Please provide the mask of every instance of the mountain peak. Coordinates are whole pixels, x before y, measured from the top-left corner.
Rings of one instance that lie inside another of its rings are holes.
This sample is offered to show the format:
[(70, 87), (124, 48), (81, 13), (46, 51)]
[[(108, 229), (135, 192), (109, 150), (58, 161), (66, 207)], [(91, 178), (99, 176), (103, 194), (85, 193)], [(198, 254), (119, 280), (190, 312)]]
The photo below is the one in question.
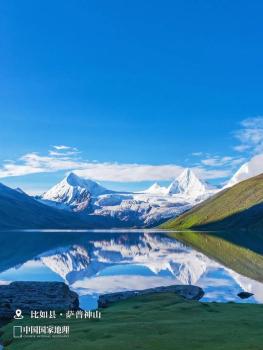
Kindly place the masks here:
[(93, 180), (81, 178), (73, 172), (70, 172), (63, 180), (54, 186), (48, 191), (42, 195), (42, 199), (51, 202), (49, 203), (55, 202), (67, 205), (76, 210), (79, 210), (87, 207), (90, 203), (92, 197), (111, 192)]
[(83, 188), (87, 190), (92, 194), (97, 194), (95, 195), (101, 194), (104, 192), (105, 192), (109, 191), (95, 181), (91, 179), (87, 179), (80, 177), (73, 172), (71, 172), (62, 180), (62, 184), (64, 182), (66, 182), (67, 185), (74, 187), (79, 187)]
[(160, 184), (156, 182), (154, 184), (150, 186), (147, 190), (144, 191), (144, 193), (154, 194), (158, 195), (165, 194), (167, 190), (165, 187), (160, 186)]
[(64, 180), (70, 185), (73, 186), (78, 186), (83, 187), (85, 181), (86, 180), (82, 178), (77, 175), (73, 172), (70, 172), (65, 178)]
[(186, 179), (189, 181), (191, 178), (195, 178), (198, 179), (194, 172), (189, 168), (185, 168), (187, 169), (184, 169), (182, 173), (177, 177), (177, 180), (180, 181)]
[(168, 194), (172, 195), (177, 194), (195, 198), (202, 196), (207, 193), (208, 187), (205, 183), (200, 180), (191, 169), (187, 168), (183, 170), (183, 171), (170, 185), (167, 190)]
[(70, 180), (71, 179), (75, 180), (73, 179), (79, 179), (79, 176), (74, 173), (75, 172), (71, 172), (67, 174), (69, 175), (66, 176), (66, 179)]
[(163, 225), (162, 228), (179, 229), (179, 230), (188, 229), (223, 230), (262, 230), (263, 222), (263, 209), (261, 204), (263, 196), (263, 189), (262, 185), (263, 179), (263, 174), (245, 180), (242, 184), (238, 184), (221, 192), (220, 195), (212, 197), (210, 201), (206, 202), (183, 215), (179, 218), (171, 221), (168, 223)]

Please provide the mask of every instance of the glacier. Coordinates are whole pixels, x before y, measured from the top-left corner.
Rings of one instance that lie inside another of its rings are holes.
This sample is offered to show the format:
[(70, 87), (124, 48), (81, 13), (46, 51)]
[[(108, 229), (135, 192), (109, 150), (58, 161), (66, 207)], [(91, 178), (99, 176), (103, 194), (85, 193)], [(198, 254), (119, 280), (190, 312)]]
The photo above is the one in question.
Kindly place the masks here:
[(98, 183), (90, 179), (84, 179), (71, 172), (64, 179), (38, 198), (42, 203), (62, 209), (82, 213), (88, 215), (94, 215), (114, 218), (126, 223), (126, 227), (151, 227), (169, 219), (177, 216), (216, 193), (218, 190), (199, 179), (191, 169), (186, 169), (167, 187), (160, 186), (157, 182), (144, 191), (132, 192), (128, 192), (112, 191), (105, 188)]

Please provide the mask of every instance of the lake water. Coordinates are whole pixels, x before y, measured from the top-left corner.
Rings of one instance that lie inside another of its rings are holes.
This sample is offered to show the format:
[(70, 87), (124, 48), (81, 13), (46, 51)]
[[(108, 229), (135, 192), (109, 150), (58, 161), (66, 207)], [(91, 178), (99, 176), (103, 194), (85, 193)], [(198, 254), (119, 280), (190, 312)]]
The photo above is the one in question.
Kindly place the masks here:
[[(99, 294), (121, 291), (140, 289), (176, 284), (192, 284), (202, 287), (206, 293), (202, 301), (263, 303), (263, 284), (240, 274), (192, 248), (163, 233), (145, 230), (146, 231), (51, 231), (38, 231), (0, 232), (0, 284), (7, 283), (11, 281), (63, 281), (68, 284), (70, 288), (79, 294), (81, 306), (86, 309), (96, 307)], [(242, 290), (254, 293), (253, 297), (242, 301), (237, 295)]]

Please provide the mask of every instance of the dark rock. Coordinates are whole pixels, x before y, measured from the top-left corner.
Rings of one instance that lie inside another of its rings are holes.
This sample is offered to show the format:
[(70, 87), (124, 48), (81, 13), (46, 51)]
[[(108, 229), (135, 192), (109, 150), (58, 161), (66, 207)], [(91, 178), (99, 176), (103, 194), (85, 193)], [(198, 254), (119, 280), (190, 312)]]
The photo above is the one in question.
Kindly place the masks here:
[(133, 297), (150, 294), (157, 293), (175, 293), (183, 297), (188, 300), (197, 300), (201, 299), (204, 295), (204, 291), (199, 287), (191, 285), (173, 285), (169, 286), (158, 287), (149, 289), (131, 291), (127, 291), (114, 293), (106, 294), (99, 296), (98, 302), (98, 306), (105, 308), (110, 304), (118, 301), (127, 299)]
[(246, 299), (254, 295), (253, 293), (246, 292), (242, 291), (244, 292), (241, 292), (237, 294), (239, 298), (244, 299)]
[(15, 310), (20, 309), (23, 314), (30, 314), (30, 310), (54, 310), (58, 311), (75, 310), (79, 309), (79, 302), (78, 295), (74, 292), (70, 291), (69, 287), (64, 282), (14, 282), (8, 285), (0, 285), (0, 318), (5, 319), (11, 319), (15, 314)]

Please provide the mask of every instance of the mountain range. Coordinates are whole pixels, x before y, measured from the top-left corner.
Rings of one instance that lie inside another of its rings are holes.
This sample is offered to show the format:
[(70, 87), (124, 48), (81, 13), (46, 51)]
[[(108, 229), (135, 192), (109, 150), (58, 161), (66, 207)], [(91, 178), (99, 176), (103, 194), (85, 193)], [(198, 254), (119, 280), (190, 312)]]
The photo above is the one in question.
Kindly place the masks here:
[[(0, 227), (17, 228), (106, 228), (129, 227), (153, 227), (175, 218), (187, 211), (182, 217), (187, 218), (205, 205), (205, 212), (213, 212), (212, 204), (216, 203), (217, 211), (224, 213), (218, 219), (214, 211), (209, 224), (210, 229), (212, 220), (222, 219), (236, 213), (241, 207), (245, 210), (257, 204), (263, 198), (263, 194), (251, 199), (249, 207), (246, 198), (241, 197), (237, 190), (231, 190), (240, 182), (258, 173), (258, 160), (255, 156), (251, 161), (243, 165), (222, 189), (216, 188), (199, 179), (191, 169), (185, 169), (168, 187), (160, 186), (157, 182), (142, 192), (126, 192), (114, 191), (107, 189), (91, 179), (84, 179), (71, 172), (64, 179), (39, 197), (31, 197), (20, 189), (12, 189), (0, 184)], [(207, 225), (207, 220), (191, 224), (179, 223), (179, 219), (170, 221), (164, 228), (183, 227), (191, 227)], [(228, 210), (224, 202), (219, 200), (223, 196), (224, 201), (236, 207)], [(254, 183), (243, 190), (253, 192)], [(255, 182), (259, 182), (263, 179), (259, 177)], [(230, 193), (226, 198), (224, 193)], [(201, 207), (196, 205), (203, 203)]]
[(57, 208), (62, 209), (89, 216), (96, 215), (105, 218), (113, 218), (125, 223), (126, 226), (133, 227), (147, 227), (155, 225), (176, 216), (218, 191), (196, 177), (193, 171), (189, 169), (185, 169), (180, 176), (176, 179), (167, 187), (162, 187), (156, 183), (144, 191), (140, 192), (123, 192), (111, 191), (103, 187), (94, 181), (82, 179), (73, 173), (68, 174), (62, 181), (38, 198), (41, 203)]

